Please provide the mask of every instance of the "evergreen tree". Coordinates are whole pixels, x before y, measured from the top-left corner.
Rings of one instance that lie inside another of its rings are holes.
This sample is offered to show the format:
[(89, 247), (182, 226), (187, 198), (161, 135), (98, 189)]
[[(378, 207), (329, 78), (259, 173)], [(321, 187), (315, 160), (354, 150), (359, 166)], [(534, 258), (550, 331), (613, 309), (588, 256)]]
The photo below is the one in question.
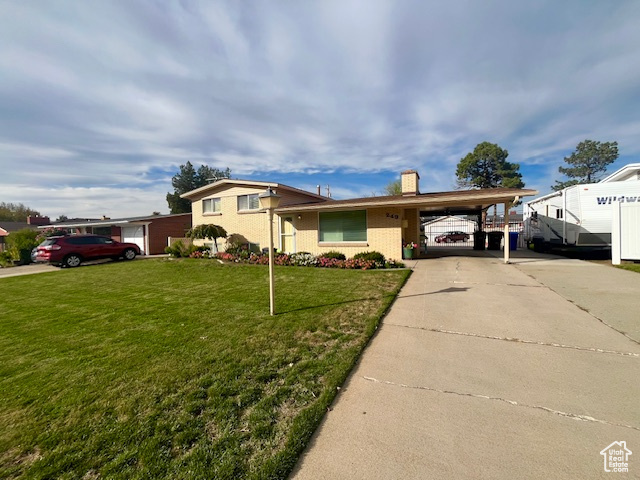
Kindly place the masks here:
[(497, 187), (520, 188), (524, 187), (522, 176), (519, 172), (519, 164), (507, 162), (508, 151), (500, 147), (496, 144), (492, 144), (488, 142), (482, 142), (475, 147), (474, 151), (468, 154), (458, 162), (456, 173), (458, 186), (465, 188), (493, 188)]
[(230, 178), (231, 172), (229, 168), (222, 170), (204, 165), (202, 165), (196, 170), (189, 161), (184, 165), (180, 165), (180, 170), (172, 179), (173, 193), (167, 193), (166, 199), (169, 207), (172, 214), (191, 212), (191, 202), (187, 199), (180, 198), (180, 195), (208, 184), (224, 178)]
[(617, 142), (607, 142), (603, 143), (586, 139), (577, 145), (576, 149), (569, 157), (565, 157), (564, 160), (570, 166), (566, 167), (559, 166), (559, 172), (570, 178), (570, 180), (562, 182), (556, 180), (556, 184), (551, 187), (554, 191), (558, 191), (570, 186), (578, 184), (593, 183), (598, 181), (601, 174), (605, 172), (608, 165), (614, 162), (618, 157), (618, 146)]

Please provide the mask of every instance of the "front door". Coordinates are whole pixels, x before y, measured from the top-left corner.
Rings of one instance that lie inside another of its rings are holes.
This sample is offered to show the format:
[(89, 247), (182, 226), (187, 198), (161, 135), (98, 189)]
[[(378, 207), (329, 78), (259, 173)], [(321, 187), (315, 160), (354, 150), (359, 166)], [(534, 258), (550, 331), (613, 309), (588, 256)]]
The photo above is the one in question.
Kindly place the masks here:
[(296, 253), (295, 238), (295, 229), (293, 225), (293, 219), (290, 217), (281, 218), (281, 240), (280, 244), (281, 246), (281, 250), (285, 253)]

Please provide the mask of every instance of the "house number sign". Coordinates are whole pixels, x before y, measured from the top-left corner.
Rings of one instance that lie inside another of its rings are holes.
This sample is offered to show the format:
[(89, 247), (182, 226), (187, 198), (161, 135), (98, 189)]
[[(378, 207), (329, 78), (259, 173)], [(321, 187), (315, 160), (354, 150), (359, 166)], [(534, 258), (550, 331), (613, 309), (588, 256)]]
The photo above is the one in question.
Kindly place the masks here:
[(389, 218), (391, 218), (397, 220), (399, 219), (399, 215), (397, 214), (386, 213), (386, 217)]

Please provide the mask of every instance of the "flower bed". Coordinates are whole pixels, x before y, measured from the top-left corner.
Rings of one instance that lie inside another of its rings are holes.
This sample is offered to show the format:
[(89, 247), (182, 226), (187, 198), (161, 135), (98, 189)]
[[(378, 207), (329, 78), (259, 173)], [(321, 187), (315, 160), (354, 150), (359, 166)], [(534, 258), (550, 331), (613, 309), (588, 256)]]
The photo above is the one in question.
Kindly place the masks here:
[[(324, 268), (353, 269), (367, 270), (385, 268), (404, 268), (404, 263), (393, 260), (387, 260), (383, 262), (360, 258), (341, 259), (318, 256), (304, 252), (303, 253), (287, 254), (276, 254), (274, 258), (274, 264), (280, 266), (300, 266)], [(211, 256), (225, 262), (243, 263), (263, 265), (268, 265), (269, 259), (268, 255), (252, 253), (248, 255), (241, 255), (225, 252), (219, 252)]]

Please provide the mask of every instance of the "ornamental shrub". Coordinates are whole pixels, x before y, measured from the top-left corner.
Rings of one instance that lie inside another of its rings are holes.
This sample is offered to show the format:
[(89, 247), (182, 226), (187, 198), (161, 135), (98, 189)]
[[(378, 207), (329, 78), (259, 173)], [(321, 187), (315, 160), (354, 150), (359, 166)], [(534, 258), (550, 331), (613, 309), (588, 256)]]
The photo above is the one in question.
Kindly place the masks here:
[(235, 254), (239, 253), (243, 246), (242, 244), (233, 242), (229, 242), (225, 247), (225, 251), (226, 253)]
[(190, 244), (187, 249), (185, 253), (187, 253), (189, 258), (210, 258), (210, 253), (211, 247), (207, 246), (196, 245)]
[(385, 263), (385, 268), (405, 268), (405, 264), (402, 262), (391, 259)]
[(183, 242), (178, 240), (174, 242), (169, 246), (165, 248), (165, 252), (176, 258), (185, 257), (189, 256), (189, 247), (185, 246)]
[[(274, 264), (280, 266), (301, 266), (327, 268), (354, 269), (359, 269), (366, 270), (380, 268), (405, 268), (403, 263), (392, 260), (383, 263), (372, 259), (360, 258), (345, 259), (333, 258), (327, 258), (323, 256), (315, 256), (307, 252), (300, 252), (292, 254), (278, 254), (274, 256)], [(259, 265), (268, 265), (269, 261), (269, 254), (262, 254), (250, 253), (245, 251), (237, 255), (227, 252), (222, 252), (212, 255), (217, 259), (230, 262), (254, 264)], [(376, 252), (364, 252), (367, 253), (378, 253)], [(380, 259), (375, 254), (374, 257)]]
[(323, 253), (318, 257), (320, 258), (329, 259), (346, 260), (346, 256), (342, 253), (337, 251), (331, 251)]
[(13, 266), (13, 264), (12, 255), (7, 251), (4, 251), (0, 252), (0, 267), (8, 267)]
[(316, 266), (318, 262), (318, 258), (310, 253), (308, 252), (300, 252), (289, 255), (289, 260), (291, 265), (298, 266)]
[(369, 252), (362, 252), (357, 254), (352, 257), (356, 260), (368, 260), (372, 261), (381, 266), (385, 266), (385, 259), (384, 255), (379, 252), (375, 251)]
[(19, 260), (23, 264), (27, 264), (31, 263), (31, 252), (40, 242), (37, 241), (38, 232), (29, 228), (25, 228), (12, 233), (7, 237), (6, 244), (11, 255), (14, 260)]

